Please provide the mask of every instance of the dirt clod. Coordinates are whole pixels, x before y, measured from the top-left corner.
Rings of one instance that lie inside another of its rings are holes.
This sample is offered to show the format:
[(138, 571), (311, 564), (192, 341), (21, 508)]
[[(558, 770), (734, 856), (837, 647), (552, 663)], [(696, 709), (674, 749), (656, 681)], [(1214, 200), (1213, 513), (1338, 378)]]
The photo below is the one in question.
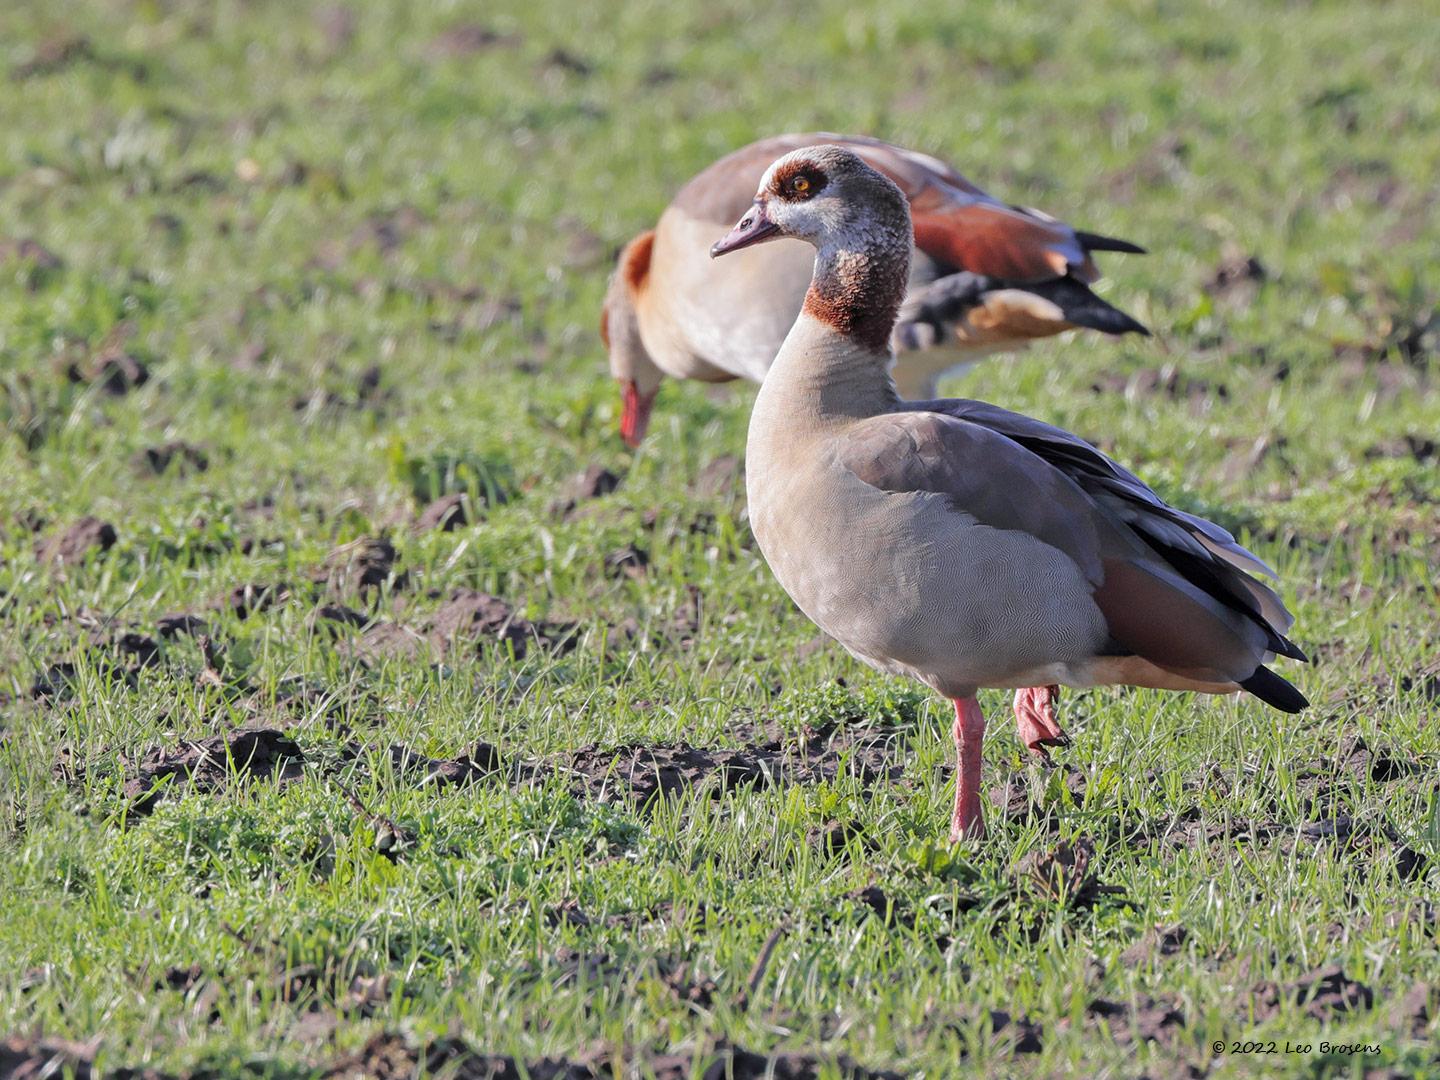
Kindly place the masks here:
[(620, 476), (601, 466), (591, 465), (579, 475), (573, 483), (572, 494), (580, 499), (598, 498), (613, 492), (620, 486)]
[(97, 1075), (93, 1068), (95, 1054), (99, 1047), (99, 1038), (83, 1043), (51, 1038), (29, 1039), (13, 1034), (0, 1042), (0, 1075), (11, 1080), (46, 1080), (51, 1077), (72, 1076), (79, 1080), (89, 1080)]
[(1410, 433), (1397, 437), (1383, 440), (1372, 445), (1364, 451), (1364, 456), (1370, 460), (1386, 458), (1409, 458), (1422, 463), (1434, 460), (1440, 453), (1440, 445), (1434, 438), (1418, 433)]
[(36, 292), (50, 276), (64, 269), (64, 263), (62, 259), (37, 242), (31, 239), (12, 240), (0, 238), (0, 266), (8, 266), (28, 291)]
[(1103, 897), (1120, 893), (1121, 888), (1101, 884), (1091, 866), (1094, 850), (1090, 842), (1082, 838), (1072, 843), (1063, 841), (1052, 848), (1031, 851), (1020, 863), (1015, 874), (1015, 885), (1018, 891), (1031, 893), (1049, 901), (1062, 902), (1072, 909), (1080, 909), (1092, 906)]
[[(1173, 401), (1182, 401), (1197, 405), (1213, 399), (1228, 400), (1229, 390), (1225, 384), (1185, 374), (1174, 364), (1160, 367), (1143, 368), (1133, 372), (1104, 372), (1093, 381), (1090, 388), (1093, 393), (1109, 396), (1122, 396), (1132, 399), (1163, 397)], [(1256, 456), (1263, 454), (1263, 447)]]
[(1417, 983), (1393, 1003), (1391, 1011), (1401, 1030), (1406, 1031), (1414, 1039), (1426, 1038), (1432, 1017), (1430, 1006), (1432, 987), (1424, 983)]
[(163, 616), (156, 621), (157, 630), (163, 639), (171, 639), (183, 635), (192, 636), (208, 633), (208, 624), (204, 619), (191, 613), (181, 612)]
[(315, 12), (314, 23), (332, 52), (337, 52), (348, 46), (354, 38), (358, 28), (358, 18), (355, 12), (349, 7), (339, 3), (325, 4)]
[(262, 612), (289, 600), (291, 595), (289, 586), (283, 583), (265, 584), (248, 583), (234, 587), (221, 604), (229, 608), (239, 619), (246, 619), (252, 614)]
[(1172, 926), (1151, 928), (1133, 945), (1126, 949), (1122, 955), (1122, 962), (1132, 968), (1154, 957), (1169, 957), (1180, 953), (1189, 939), (1189, 932), (1182, 924)]
[(1298, 1003), (1308, 1015), (1318, 1020), (1327, 1020), (1347, 1012), (1370, 1010), (1374, 1001), (1373, 991), (1362, 982), (1348, 978), (1340, 966), (1327, 966), (1316, 970), (1285, 986), (1270, 982), (1262, 983), (1253, 988), (1251, 1001), (1257, 1018), (1267, 1018), (1276, 1014), (1285, 1002)]
[(324, 565), (315, 578), (337, 593), (346, 594), (376, 589), (388, 583), (395, 588), (400, 588), (407, 584), (407, 575), (395, 571), (397, 551), (393, 543), (386, 537), (359, 539), (334, 550), (326, 557)]
[(582, 784), (592, 796), (602, 801), (611, 801), (618, 795), (628, 794), (637, 804), (645, 805), (658, 796), (672, 796), (710, 782), (719, 793), (763, 782), (767, 775), (758, 757), (744, 750), (706, 750), (685, 745), (652, 747), (632, 745), (608, 749), (592, 746), (574, 751), (570, 764), (582, 778)]
[(221, 787), (235, 772), (257, 778), (295, 779), (302, 774), (304, 759), (299, 747), (287, 736), (274, 728), (241, 728), (225, 734), (212, 736), (196, 741), (183, 741), (172, 747), (154, 747), (148, 750), (124, 785), (125, 795), (131, 799), (131, 812), (146, 813), (166, 794), (184, 785), (206, 792)]
[(501, 32), (480, 23), (460, 23), (445, 30), (431, 40), (426, 49), (427, 55), (433, 60), (462, 58), (493, 48), (509, 48), (518, 46), (521, 42), (518, 35)]
[(1365, 776), (1377, 783), (1386, 783), (1425, 771), (1425, 766), (1418, 761), (1402, 759), (1383, 747), (1372, 747), (1362, 735), (1356, 735), (1341, 744), (1337, 763), (1341, 771)]
[(156, 475), (162, 475), (173, 468), (177, 475), (204, 472), (209, 466), (208, 456), (203, 449), (182, 441), (173, 441), (139, 450), (132, 459), (132, 463), (138, 472)]
[(731, 497), (743, 489), (744, 466), (743, 459), (733, 455), (722, 455), (708, 462), (695, 477), (694, 490), (697, 495), (707, 498), (720, 497)]
[(701, 975), (691, 963), (683, 960), (677, 963), (661, 960), (657, 965), (660, 980), (675, 996), (682, 1003), (704, 1009), (709, 1008), (720, 990), (714, 979)]
[(1204, 286), (1206, 293), (1239, 305), (1247, 305), (1252, 302), (1260, 287), (1268, 278), (1267, 270), (1256, 256), (1231, 251), (1222, 260)]
[(1029, 1054), (1040, 1053), (1043, 1049), (1044, 1026), (1023, 1016), (1014, 1016), (1005, 1010), (989, 1010), (989, 1017), (992, 1032), (997, 1040), (1009, 1044), (1010, 1052), (1014, 1054)]
[(586, 914), (578, 901), (571, 899), (563, 902), (547, 910), (545, 914), (546, 924), (552, 928), (563, 926), (582, 928), (593, 925), (595, 920)]
[(1426, 702), (1440, 702), (1440, 658), (1430, 662), (1414, 673), (1402, 676), (1396, 682), (1396, 687), (1401, 693), (1417, 695)]
[(85, 516), (62, 532), (36, 544), (35, 551), (38, 560), (45, 563), (66, 564), (81, 561), (90, 550), (108, 551), (116, 543), (117, 535), (115, 528), (109, 523), (92, 516)]
[(135, 631), (124, 631), (115, 638), (113, 644), (114, 651), (125, 657), (132, 667), (136, 669), (148, 667), (158, 662), (160, 650), (158, 645), (153, 638)]
[(885, 925), (897, 925), (908, 929), (914, 926), (914, 915), (905, 911), (897, 901), (877, 885), (873, 884), (846, 894), (845, 898), (851, 900), (858, 907), (868, 909)]
[(533, 775), (533, 770), (528, 765), (507, 762), (493, 744), (481, 741), (474, 746), (469, 754), (453, 759), (431, 759), (416, 755), (402, 747), (392, 748), (392, 758), (400, 771), (423, 770), (425, 783), (440, 786), (456, 785), (503, 773), (512, 780), (526, 779)]
[[(34, 700), (54, 703), (71, 695), (79, 678), (79, 670), (73, 662), (63, 661), (49, 665), (34, 681), (30, 689), (30, 697)], [(133, 688), (136, 682), (133, 674), (102, 658), (95, 663), (100, 677)]]
[[(452, 759), (432, 758), (399, 743), (390, 745), (382, 754), (388, 757), (396, 774), (417, 786), (443, 787), (464, 785), (486, 779), (500, 778), (513, 785), (528, 783), (540, 774), (534, 765), (504, 757), (494, 745), (481, 740), (467, 753)], [(368, 751), (358, 743), (350, 743), (342, 750), (342, 761), (357, 761)]]
[(572, 624), (544, 620), (533, 622), (518, 614), (508, 603), (496, 596), (474, 590), (455, 590), (428, 623), (431, 642), (442, 652), (461, 645), (493, 643), (512, 647), (518, 659), (523, 657), (531, 646), (562, 651), (575, 647), (578, 629)]
[(315, 609), (312, 616), (316, 624), (324, 622), (351, 627), (362, 627), (370, 623), (370, 618), (365, 614), (347, 606), (338, 604), (323, 604)]
[(62, 269), (65, 263), (58, 256), (33, 239), (26, 238), (18, 240), (0, 239), (0, 262), (11, 261), (23, 261), (43, 270), (52, 271)]
[(149, 381), (149, 368), (136, 357), (117, 349), (107, 348), (101, 350), (85, 362), (72, 364), (67, 369), (67, 376), (72, 382), (95, 386), (113, 396), (121, 396)]
[(513, 1059), (477, 1054), (459, 1040), (445, 1038), (414, 1048), (400, 1033), (385, 1032), (375, 1035), (359, 1050), (334, 1062), (322, 1075), (329, 1080), (406, 1080), (417, 1075), (438, 1075), (461, 1076), (478, 1080), (519, 1080), (521, 1074)]
[(358, 638), (342, 645), (342, 652), (368, 663), (378, 663), (387, 660), (417, 660), (429, 649), (427, 639), (410, 628), (395, 622), (380, 620), (368, 625)]
[(650, 561), (649, 553), (633, 544), (628, 544), (607, 554), (604, 561), (607, 570), (613, 574), (617, 574), (636, 579), (643, 578)]
[(621, 477), (603, 466), (593, 463), (572, 479), (563, 496), (550, 505), (551, 512), (564, 517), (572, 516), (579, 505), (590, 500), (601, 498), (614, 492), (620, 486)]
[(592, 74), (594, 69), (591, 63), (582, 57), (563, 48), (555, 47), (541, 61), (541, 66), (547, 69), (561, 71), (583, 77)]
[(832, 819), (807, 831), (807, 838), (828, 855), (832, 857), (844, 851), (852, 841), (859, 839), (868, 849), (871, 845), (865, 840), (865, 828), (856, 822), (836, 820)]
[(430, 502), (422, 511), (415, 522), (416, 531), (422, 532), (435, 530), (452, 531), (471, 524), (475, 519), (468, 496), (464, 494), (449, 494)]
[(1184, 1015), (1176, 1004), (1143, 997), (1134, 1008), (1121, 1003), (1100, 998), (1093, 999), (1086, 1007), (1085, 1016), (1087, 1022), (1103, 1025), (1117, 1044), (1126, 1045), (1136, 1042), (1169, 1042), (1185, 1024)]

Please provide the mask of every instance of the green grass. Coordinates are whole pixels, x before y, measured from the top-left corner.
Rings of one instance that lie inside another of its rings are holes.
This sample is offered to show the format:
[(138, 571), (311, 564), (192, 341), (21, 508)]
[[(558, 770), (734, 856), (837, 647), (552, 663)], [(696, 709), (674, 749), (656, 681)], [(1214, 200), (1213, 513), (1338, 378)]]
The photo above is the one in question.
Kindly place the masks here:
[[(733, 2), (352, 5), (350, 34), (323, 3), (56, 0), (0, 10), (0, 691), (0, 1032), (88, 1041), (97, 1068), (308, 1077), (385, 1029), (508, 1055), (616, 1060), (642, 1076), (669, 1050), (703, 1065), (716, 1041), (915, 1075), (1438, 1074), (1434, 1029), (1401, 1006), (1413, 986), (1440, 984), (1437, 547), (1440, 341), (1436, 274), (1440, 26), (1427, 4), (1110, 2), (749, 6)], [(1064, 340), (979, 368), (951, 389), (1046, 418), (1099, 441), (1179, 504), (1217, 516), (1279, 568), (1314, 667), (1288, 669), (1316, 706), (1291, 719), (1251, 702), (1112, 690), (1065, 695), (1073, 742), (1052, 773), (1023, 760), (1002, 694), (988, 694), (987, 785), (1019, 784), (1022, 803), (978, 846), (944, 846), (951, 773), (944, 704), (867, 671), (816, 637), (755, 552), (734, 484), (696, 485), (709, 462), (742, 449), (751, 390), (667, 385), (646, 447), (632, 456), (617, 441), (618, 401), (594, 330), (611, 257), (687, 177), (724, 151), (770, 132), (819, 128), (873, 133), (943, 155), (993, 192), (1151, 247), (1150, 256), (1107, 258), (1105, 294), (1158, 331), (1153, 341)], [(644, 809), (584, 788), (561, 767), (584, 744), (731, 748), (839, 723), (834, 777), (680, 796)], [(366, 661), (351, 630), (312, 620), (322, 599), (420, 630), (456, 588), (489, 590), (531, 619), (577, 623), (575, 650), (460, 648)], [(300, 778), (177, 785), (144, 816), (123, 789), (146, 752), (244, 725), (283, 727), (305, 756)], [(540, 776), (437, 789), (390, 762), (391, 744), (449, 760), (483, 740)], [(140, 670), (112, 641), (178, 610), (202, 614), (222, 660), (214, 678), (194, 637), (162, 638), (157, 663)], [(364, 595), (320, 569), (341, 544), (385, 534), (398, 550), (391, 576)], [(510, 499), (456, 532), (415, 532), (410, 522), (430, 495), (500, 487)], [(87, 514), (114, 524), (116, 544), (65, 566), (37, 560), (33, 546)], [(1026, 868), (1061, 844), (1086, 842), (1093, 879), (1051, 893)], [(122, 396), (73, 380), (113, 346), (147, 365), (150, 379)], [(1329, 964), (1371, 991), (1347, 1011), (1292, 991)], [(134, 455), (177, 439), (204, 449), (208, 470), (148, 475)], [(1220, 261), (1254, 254), (1267, 272), (1252, 296), (1204, 290)], [(564, 513), (554, 505), (592, 462), (624, 476), (620, 490)], [(237, 585), (283, 583), (290, 600), (243, 618), (221, 602)], [(868, 783), (853, 768), (868, 740), (886, 740), (899, 778)], [(478, 52), (447, 56), (435, 39), (464, 22), (501, 35)], [(1309, 1043), (1308, 1054), (1213, 1055), (1212, 1041)], [(990, 1009), (1040, 1025), (1038, 1052), (1016, 1052), (1016, 1024), (991, 1037)], [(604, 556), (631, 542), (650, 555), (643, 575), (607, 570)], [(61, 661), (75, 666), (64, 692), (36, 701), (31, 686)], [(1130, 1016), (1178, 1014), (1155, 1041), (1132, 1037)], [(1379, 1055), (1321, 1054), (1320, 1042), (1379, 1044)], [(1151, 948), (1147, 930), (1180, 925), (1176, 949)], [(1172, 365), (1188, 383), (1169, 393), (1150, 373)], [(703, 1005), (668, 985), (713, 981)], [(1314, 837), (1336, 818), (1353, 823), (1345, 840)], [(33, 239), (63, 265), (14, 249)], [(1347, 758), (1358, 735), (1378, 757)]]

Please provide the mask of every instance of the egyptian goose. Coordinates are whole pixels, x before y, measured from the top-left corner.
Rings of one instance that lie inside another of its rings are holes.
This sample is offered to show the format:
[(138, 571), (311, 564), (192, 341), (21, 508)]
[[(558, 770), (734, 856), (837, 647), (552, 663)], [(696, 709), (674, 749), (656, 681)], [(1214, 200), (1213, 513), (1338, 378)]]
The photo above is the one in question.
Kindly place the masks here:
[(869, 138), (800, 133), (753, 143), (719, 160), (686, 184), (652, 229), (633, 239), (622, 251), (604, 305), (601, 328), (623, 397), (622, 436), (633, 447), (643, 439), (654, 399), (664, 376), (715, 382), (741, 378), (760, 383), (799, 311), (811, 274), (812, 255), (802, 244), (788, 245), (763, 257), (741, 256), (717, 265), (704, 257), (705, 247), (748, 206), (760, 176), (776, 157), (807, 145), (845, 145), (897, 184), (911, 202), (916, 251), (909, 276), (909, 296), (893, 339), (898, 358), (894, 374), (901, 394), (914, 400), (933, 397), (938, 376), (992, 351), (1022, 347), (1026, 342), (1082, 326), (1112, 334), (1149, 333), (1140, 323), (1102, 300), (1089, 287), (1099, 276), (1092, 251), (1143, 252), (1134, 244), (1077, 230), (1039, 211), (1011, 206), (991, 197), (938, 159)]
[(853, 654), (883, 671), (915, 677), (954, 702), (958, 773), (951, 839), (984, 835), (979, 791), (984, 717), (975, 695), (980, 688), (1127, 685), (1217, 693), (1247, 691), (1278, 709), (1294, 713), (1309, 704), (1297, 688), (1264, 666), (1276, 654), (1305, 659), (1285, 635), (1293, 621), (1276, 593), (1245, 571), (1271, 572), (1218, 525), (1168, 506), (1135, 476), (1068, 431), (971, 399), (902, 402), (890, 374), (892, 331), (905, 296), (912, 237), (909, 206), (901, 189), (845, 146), (813, 146), (787, 153), (765, 172), (751, 208), (711, 253), (718, 257), (782, 235), (805, 240), (818, 250), (803, 307), (758, 393), (749, 428), (746, 462), (749, 515), (760, 549), (781, 585), (807, 615)]

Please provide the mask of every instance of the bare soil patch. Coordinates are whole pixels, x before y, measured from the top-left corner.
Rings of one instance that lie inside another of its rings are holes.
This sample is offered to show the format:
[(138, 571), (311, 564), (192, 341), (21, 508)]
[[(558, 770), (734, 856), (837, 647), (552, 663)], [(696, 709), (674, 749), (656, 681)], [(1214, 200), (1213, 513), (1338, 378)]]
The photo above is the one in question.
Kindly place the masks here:
[(900, 1073), (867, 1070), (845, 1057), (827, 1060), (802, 1051), (777, 1051), (766, 1055), (721, 1041), (699, 1054), (650, 1053), (621, 1058), (606, 1050), (576, 1059), (542, 1059), (523, 1063), (509, 1056), (479, 1053), (459, 1039), (443, 1038), (421, 1046), (413, 1045), (398, 1033), (380, 1033), (355, 1054), (336, 1062), (323, 1075), (329, 1080), (404, 1080), (422, 1073), (477, 1080), (595, 1080), (605, 1076), (638, 1074), (652, 1076), (657, 1080), (685, 1080), (694, 1074), (713, 1080), (818, 1080), (826, 1066), (833, 1066), (840, 1075), (857, 1080), (898, 1080)]
[(770, 737), (741, 748), (703, 748), (688, 744), (656, 745), (629, 744), (608, 748), (592, 745), (573, 751), (568, 762), (581, 790), (590, 797), (603, 802), (626, 800), (644, 808), (654, 799), (677, 796), (688, 790), (704, 790), (713, 797), (745, 787), (818, 782), (849, 773), (867, 784), (899, 780), (904, 771), (889, 747), (895, 732), (830, 724), (795, 737), (769, 732)]
[(236, 774), (260, 779), (277, 778), (282, 781), (294, 780), (302, 774), (305, 759), (298, 746), (279, 730), (271, 728), (243, 728), (195, 741), (183, 740), (174, 746), (150, 748), (141, 759), (125, 782), (124, 789), (133, 813), (148, 813), (165, 795), (186, 787), (204, 791), (217, 790)]

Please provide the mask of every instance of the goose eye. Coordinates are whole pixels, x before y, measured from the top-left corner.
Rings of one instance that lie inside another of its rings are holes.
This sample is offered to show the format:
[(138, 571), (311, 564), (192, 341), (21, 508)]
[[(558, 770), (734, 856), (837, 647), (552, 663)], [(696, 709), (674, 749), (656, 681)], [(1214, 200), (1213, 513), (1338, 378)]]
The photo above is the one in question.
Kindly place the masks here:
[(803, 195), (808, 193), (811, 187), (811, 183), (809, 179), (803, 175), (793, 178), (790, 185), (792, 193), (799, 195)]

